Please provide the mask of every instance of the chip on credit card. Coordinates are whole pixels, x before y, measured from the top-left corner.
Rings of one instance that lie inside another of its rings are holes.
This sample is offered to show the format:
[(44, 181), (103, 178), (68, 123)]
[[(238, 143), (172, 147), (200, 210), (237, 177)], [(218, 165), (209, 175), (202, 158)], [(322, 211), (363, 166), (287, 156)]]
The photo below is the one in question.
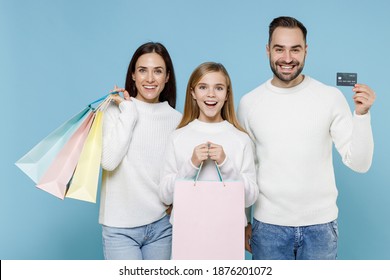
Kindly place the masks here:
[(337, 72), (337, 86), (354, 86), (357, 82), (357, 73), (343, 73), (339, 72), (338, 74)]

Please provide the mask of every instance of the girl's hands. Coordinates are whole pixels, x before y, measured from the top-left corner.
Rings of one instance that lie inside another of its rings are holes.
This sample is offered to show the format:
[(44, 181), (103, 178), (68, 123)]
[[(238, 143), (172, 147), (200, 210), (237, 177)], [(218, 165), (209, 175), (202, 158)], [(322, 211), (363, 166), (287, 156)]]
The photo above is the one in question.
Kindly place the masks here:
[(198, 145), (194, 148), (191, 160), (194, 166), (200, 166), (201, 162), (206, 160), (209, 158), (214, 161), (219, 165), (223, 163), (226, 157), (222, 146), (220, 145), (209, 142), (206, 142), (208, 143)]
[(209, 142), (208, 143), (209, 147), (208, 151), (208, 155), (210, 159), (214, 161), (219, 165), (223, 163), (226, 157), (222, 146), (220, 145)]
[[(130, 98), (130, 94), (123, 88), (119, 88), (115, 85), (113, 90), (110, 91), (110, 93), (115, 92), (119, 92), (111, 95), (113, 101), (118, 105), (123, 101), (126, 100), (131, 100)], [(123, 98), (122, 98), (119, 93), (122, 92), (123, 94)]]
[(202, 162), (208, 159), (208, 145), (207, 143), (196, 146), (194, 149), (191, 159), (191, 160), (194, 166), (199, 167), (201, 163)]

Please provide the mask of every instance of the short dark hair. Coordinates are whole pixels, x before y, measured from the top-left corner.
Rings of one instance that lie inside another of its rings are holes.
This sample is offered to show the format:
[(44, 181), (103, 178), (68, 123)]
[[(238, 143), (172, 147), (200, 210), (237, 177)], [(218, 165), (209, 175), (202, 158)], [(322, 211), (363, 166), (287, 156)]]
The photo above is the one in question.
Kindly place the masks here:
[(133, 77), (135, 70), (136, 63), (140, 56), (144, 54), (151, 53), (156, 53), (160, 55), (163, 59), (166, 65), (167, 76), (169, 73), (169, 79), (165, 85), (163, 90), (160, 94), (159, 99), (160, 102), (168, 101), (169, 105), (174, 109), (176, 105), (176, 82), (174, 70), (172, 61), (170, 56), (165, 46), (158, 42), (147, 42), (138, 48), (133, 55), (128, 68), (125, 85), (125, 89), (129, 92), (130, 96), (135, 97), (137, 96), (137, 91)]
[(282, 17), (274, 18), (272, 21), (269, 26), (269, 37), (268, 44), (270, 45), (273, 33), (277, 27), (297, 28), (298, 28), (302, 31), (304, 38), (305, 43), (306, 43), (307, 31), (306, 27), (299, 21), (293, 17), (281, 16)]

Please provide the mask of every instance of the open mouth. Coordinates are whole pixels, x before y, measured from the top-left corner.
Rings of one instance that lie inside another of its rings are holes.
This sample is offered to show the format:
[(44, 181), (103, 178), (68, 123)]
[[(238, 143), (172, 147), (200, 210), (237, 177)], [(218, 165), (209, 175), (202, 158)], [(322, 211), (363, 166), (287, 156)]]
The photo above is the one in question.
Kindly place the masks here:
[(157, 88), (157, 86), (150, 86), (152, 85), (148, 86), (144, 85), (143, 87), (148, 90), (152, 90)]
[(213, 107), (212, 108), (216, 106), (218, 103), (219, 102), (213, 101), (204, 101), (205, 105), (209, 107)]

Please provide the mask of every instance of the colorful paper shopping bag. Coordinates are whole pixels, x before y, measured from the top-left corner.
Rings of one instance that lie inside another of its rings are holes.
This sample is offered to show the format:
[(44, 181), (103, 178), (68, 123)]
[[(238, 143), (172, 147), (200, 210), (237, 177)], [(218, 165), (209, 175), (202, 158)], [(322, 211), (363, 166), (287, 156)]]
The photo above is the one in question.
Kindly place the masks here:
[(66, 197), (82, 200), (95, 203), (96, 199), (100, 169), (100, 165), (102, 150), (102, 125), (103, 111), (97, 111), (95, 119), (90, 132), (84, 146), (69, 188)]
[(37, 185), (37, 187), (58, 197), (64, 199), (68, 184), (74, 172), (86, 139), (88, 135), (96, 113), (91, 112), (81, 125), (76, 131), (58, 154)]
[(64, 123), (42, 140), (26, 154), (15, 163), (18, 167), (36, 183), (38, 183), (56, 156), (74, 133), (79, 127), (88, 115), (91, 110), (91, 107), (87, 107)]

